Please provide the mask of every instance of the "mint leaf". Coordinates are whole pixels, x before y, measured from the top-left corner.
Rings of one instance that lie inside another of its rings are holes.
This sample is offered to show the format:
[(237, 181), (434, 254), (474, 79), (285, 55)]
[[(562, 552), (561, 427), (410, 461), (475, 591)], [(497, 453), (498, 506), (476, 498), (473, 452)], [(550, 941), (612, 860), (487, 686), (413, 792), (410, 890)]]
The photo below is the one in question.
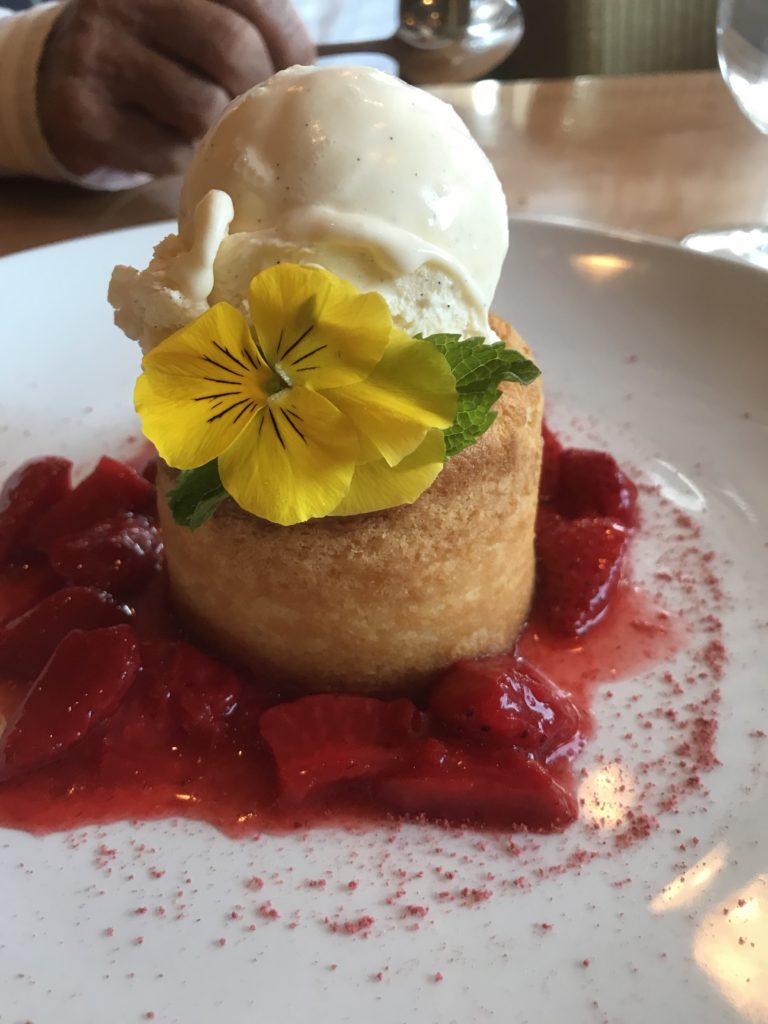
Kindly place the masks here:
[(168, 504), (175, 520), (178, 524), (195, 529), (199, 527), (211, 517), (219, 506), (228, 496), (221, 482), (219, 474), (217, 460), (213, 460), (200, 468), (180, 472), (174, 489), (168, 495)]
[(451, 457), (477, 441), (493, 423), (497, 414), (492, 407), (501, 395), (499, 385), (503, 380), (529, 385), (541, 374), (537, 366), (518, 351), (506, 348), (503, 342), (488, 344), (480, 336), (463, 340), (456, 334), (435, 334), (423, 339), (431, 343), (444, 355), (455, 377), (458, 395), (457, 413), (453, 425), (445, 431), (446, 456)]

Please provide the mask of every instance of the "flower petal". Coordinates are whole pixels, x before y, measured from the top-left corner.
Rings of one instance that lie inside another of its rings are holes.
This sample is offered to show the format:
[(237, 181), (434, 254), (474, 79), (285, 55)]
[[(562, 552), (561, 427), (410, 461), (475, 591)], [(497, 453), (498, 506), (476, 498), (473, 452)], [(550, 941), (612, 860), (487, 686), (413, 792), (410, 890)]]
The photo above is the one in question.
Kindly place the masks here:
[(429, 342), (412, 339), (399, 330), (393, 329), (390, 342), (381, 360), (366, 380), (353, 385), (324, 391), (325, 396), (350, 418), (364, 438), (371, 443), (390, 466), (397, 465), (402, 458), (417, 448), (429, 428), (446, 429), (453, 423), (457, 405), (456, 382), (445, 357)]
[(442, 430), (429, 430), (419, 447), (394, 467), (390, 467), (384, 459), (360, 465), (356, 469), (347, 495), (333, 511), (334, 516), (347, 516), (372, 512), (415, 501), (434, 481), (443, 468), (445, 457), (444, 436)]
[(143, 358), (142, 366), (144, 371), (137, 381), (134, 397), (145, 435), (155, 444), (162, 458), (170, 465), (180, 469), (194, 469), (214, 459), (231, 444), (267, 399), (267, 388), (274, 377), (261, 358), (251, 338), (245, 318), (231, 306), (220, 302), (196, 320), (166, 339)]
[(336, 507), (348, 490), (360, 452), (357, 435), (353, 427), (331, 403), (308, 389), (296, 388), (275, 396), (258, 412), (245, 430), (219, 458), (219, 470), (223, 486), (240, 506), (253, 514), (282, 525), (290, 525), (326, 515)]
[(385, 300), (376, 293), (360, 293), (354, 286), (323, 269), (292, 264), (278, 264), (258, 274), (251, 282), (249, 293), (250, 312), (257, 339), (265, 358), (293, 383), (318, 389), (354, 383), (367, 376), (379, 360), (386, 347), (392, 325), (391, 316)]

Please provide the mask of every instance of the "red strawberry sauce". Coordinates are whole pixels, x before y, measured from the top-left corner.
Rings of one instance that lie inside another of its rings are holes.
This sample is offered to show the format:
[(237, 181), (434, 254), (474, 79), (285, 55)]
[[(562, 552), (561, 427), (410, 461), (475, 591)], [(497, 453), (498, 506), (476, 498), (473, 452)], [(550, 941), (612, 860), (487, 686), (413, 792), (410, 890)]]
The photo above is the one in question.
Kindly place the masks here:
[(231, 835), (406, 816), (508, 829), (561, 830), (577, 817), (577, 803), (571, 764), (592, 731), (588, 702), (596, 683), (625, 675), (673, 652), (671, 625), (626, 581), (625, 556), (637, 523), (635, 487), (607, 453), (565, 449), (547, 430), (538, 534), (538, 587), (531, 620), (510, 655), (453, 665), (418, 702), (330, 694), (283, 701), (266, 680), (250, 678), (206, 653), (186, 635), (167, 599), (160, 534), (153, 513), (152, 475), (106, 458), (74, 489), (65, 459), (40, 459), (19, 469), (0, 494), (0, 824), (39, 833), (112, 820), (183, 816), (208, 821)]

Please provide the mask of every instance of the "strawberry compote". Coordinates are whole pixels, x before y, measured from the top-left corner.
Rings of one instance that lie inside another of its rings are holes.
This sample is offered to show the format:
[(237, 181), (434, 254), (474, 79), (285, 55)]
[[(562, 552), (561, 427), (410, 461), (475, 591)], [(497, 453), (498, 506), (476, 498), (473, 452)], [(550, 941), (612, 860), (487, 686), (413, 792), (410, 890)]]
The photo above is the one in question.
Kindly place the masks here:
[(46, 457), (24, 465), (8, 480), (0, 498), (0, 824), (41, 832), (108, 820), (182, 815), (206, 820), (233, 835), (323, 822), (375, 821), (392, 815), (510, 829), (560, 830), (576, 819), (577, 807), (571, 765), (590, 732), (587, 681), (599, 678), (600, 668), (553, 682), (545, 667), (570, 663), (562, 652), (617, 640), (628, 593), (621, 570), (636, 518), (636, 489), (607, 453), (562, 448), (547, 430), (537, 542), (538, 584), (532, 619), (514, 651), (504, 656), (455, 664), (418, 701), (325, 693), (288, 700), (263, 679), (251, 678), (197, 646), (175, 617), (167, 597), (162, 541), (155, 517), (151, 466), (143, 473), (107, 457), (74, 489), (67, 460)]

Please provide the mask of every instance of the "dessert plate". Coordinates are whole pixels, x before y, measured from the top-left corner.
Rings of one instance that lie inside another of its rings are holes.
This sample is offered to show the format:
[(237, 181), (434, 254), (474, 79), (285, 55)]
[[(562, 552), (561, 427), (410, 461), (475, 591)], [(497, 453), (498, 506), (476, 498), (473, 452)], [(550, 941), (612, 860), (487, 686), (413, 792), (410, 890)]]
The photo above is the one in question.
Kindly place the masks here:
[[(644, 667), (621, 649), (603, 653), (609, 681), (595, 693), (596, 734), (578, 763), (583, 819), (563, 836), (513, 836), (405, 825), (354, 832), (328, 829), (235, 841), (190, 820), (118, 824), (41, 837), (0, 829), (0, 1020), (5, 1024), (176, 1022), (399, 1022), (541, 1021), (724, 1024), (768, 1020), (768, 693), (764, 682), (768, 651), (768, 278), (761, 272), (656, 243), (614, 237), (555, 224), (516, 221), (495, 307), (533, 344), (545, 373), (551, 422), (571, 442), (609, 447), (641, 482), (644, 527), (634, 546), (634, 578), (646, 595), (646, 612), (631, 623), (636, 642), (651, 622), (668, 613), (679, 641), (664, 663)], [(127, 456), (140, 445), (130, 400), (139, 354), (113, 326), (104, 293), (115, 262), (143, 265), (166, 226), (152, 225), (30, 251), (0, 261), (4, 371), (0, 377), (1, 475), (32, 455), (61, 452), (85, 466), (103, 452)]]

